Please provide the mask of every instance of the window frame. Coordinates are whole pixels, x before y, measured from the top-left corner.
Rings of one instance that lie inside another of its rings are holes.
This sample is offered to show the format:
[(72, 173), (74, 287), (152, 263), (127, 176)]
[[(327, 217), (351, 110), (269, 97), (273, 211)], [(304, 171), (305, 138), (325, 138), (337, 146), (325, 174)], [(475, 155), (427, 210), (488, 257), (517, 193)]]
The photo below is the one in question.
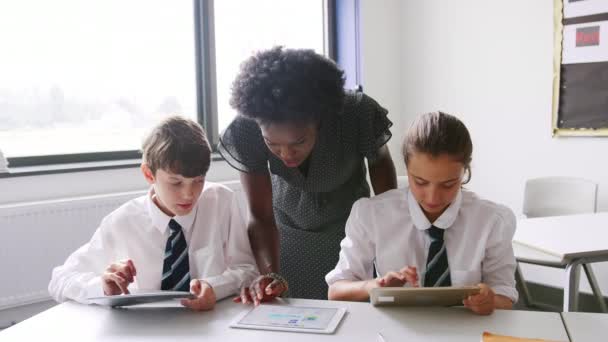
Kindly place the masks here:
[[(214, 153), (212, 161), (223, 160), (215, 152), (219, 139), (217, 109), (217, 98), (215, 61), (214, 0), (193, 0), (195, 59), (197, 111), (197, 120), (205, 128)], [(323, 0), (324, 20), (324, 47), (326, 55), (337, 62), (345, 71), (347, 76), (347, 86), (360, 85), (359, 12), (359, 0)], [(0, 173), (0, 178), (60, 173), (134, 167), (140, 165), (142, 155), (140, 150), (115, 151), (14, 157), (8, 158), (9, 173)]]

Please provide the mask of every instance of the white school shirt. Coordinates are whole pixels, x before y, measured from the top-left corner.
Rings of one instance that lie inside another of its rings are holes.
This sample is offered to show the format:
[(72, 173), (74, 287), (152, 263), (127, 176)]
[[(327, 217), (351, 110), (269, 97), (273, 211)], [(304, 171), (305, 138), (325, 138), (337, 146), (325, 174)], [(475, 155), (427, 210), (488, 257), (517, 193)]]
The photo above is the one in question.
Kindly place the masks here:
[[(338, 262), (334, 270), (326, 275), (326, 281), (330, 285), (339, 280), (365, 280), (373, 278), (373, 266), (375, 262), (378, 274), (383, 275), (391, 271), (398, 271), (407, 266), (415, 266), (419, 274), (419, 281), (423, 283), (426, 267), (426, 263), (431, 240), (426, 231), (432, 225), (426, 217), (408, 187), (401, 189), (392, 190), (371, 198), (360, 199), (354, 204), (346, 225), (346, 236), (341, 243), (341, 249)], [(444, 239), (447, 251), (452, 286), (475, 285), (482, 282), (492, 287), (495, 293), (505, 296), (516, 302), (518, 295), (515, 286), (514, 275), (516, 264), (511, 242), (516, 228), (516, 219), (511, 210), (504, 206), (481, 199), (471, 191), (460, 190), (456, 198), (433, 225), (444, 230)]]
[(136, 269), (135, 281), (128, 287), (130, 291), (160, 290), (164, 256), (167, 240), (171, 233), (168, 223), (172, 218), (181, 225), (188, 247), (190, 273), (191, 279), (201, 279), (211, 285), (218, 300), (238, 292), (241, 286), (253, 280), (258, 274), (242, 215), (239, 210), (235, 194), (227, 187), (207, 181), (197, 203), (188, 215), (171, 217), (162, 212), (151, 199), (154, 193), (153, 186), (147, 195), (131, 200), (104, 218), (91, 240), (68, 257), (64, 265), (54, 268), (48, 289), (51, 296), (59, 302), (70, 299), (85, 303), (87, 297), (103, 296), (101, 277), (107, 267), (112, 263), (126, 259), (132, 259)]

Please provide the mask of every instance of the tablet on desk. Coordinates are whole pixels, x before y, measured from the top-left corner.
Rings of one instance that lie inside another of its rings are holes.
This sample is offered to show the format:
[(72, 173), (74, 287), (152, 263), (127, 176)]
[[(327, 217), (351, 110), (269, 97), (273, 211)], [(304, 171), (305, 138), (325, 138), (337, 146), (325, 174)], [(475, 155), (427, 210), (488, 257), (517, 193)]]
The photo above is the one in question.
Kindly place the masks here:
[(144, 292), (129, 294), (95, 297), (86, 298), (89, 302), (89, 303), (113, 307), (128, 306), (132, 305), (156, 302), (174, 299), (188, 298), (192, 299), (195, 296), (188, 292), (178, 291), (154, 291), (152, 292)]
[(286, 305), (265, 305), (264, 304), (255, 307), (239, 315), (229, 326), (235, 328), (284, 331), (327, 334), (333, 334), (346, 311), (344, 308), (303, 307)]
[(392, 287), (376, 288), (372, 289), (370, 296), (371, 303), (375, 306), (447, 306), (462, 305), (462, 301), (469, 296), (480, 293), (480, 288), (476, 286), (468, 286), (464, 287)]

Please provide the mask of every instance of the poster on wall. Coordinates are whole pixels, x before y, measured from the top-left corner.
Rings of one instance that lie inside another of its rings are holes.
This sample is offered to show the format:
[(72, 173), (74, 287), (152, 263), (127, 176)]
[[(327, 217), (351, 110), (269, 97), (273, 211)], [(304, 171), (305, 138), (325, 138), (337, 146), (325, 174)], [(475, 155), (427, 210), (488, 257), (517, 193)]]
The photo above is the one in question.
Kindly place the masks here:
[(553, 114), (553, 134), (559, 136), (608, 136), (608, 0), (555, 0), (555, 38)]
[(563, 18), (581, 17), (604, 13), (608, 13), (608, 1), (604, 0), (563, 0)]

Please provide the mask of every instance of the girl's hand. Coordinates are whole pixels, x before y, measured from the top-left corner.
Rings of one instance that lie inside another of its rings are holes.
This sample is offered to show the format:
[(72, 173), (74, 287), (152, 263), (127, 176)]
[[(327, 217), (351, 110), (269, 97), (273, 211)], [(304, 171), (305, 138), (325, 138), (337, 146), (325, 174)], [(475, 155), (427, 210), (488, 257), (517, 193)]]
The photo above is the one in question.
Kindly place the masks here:
[(382, 277), (375, 278), (372, 282), (372, 286), (368, 288), (368, 291), (375, 287), (401, 287), (406, 284), (410, 284), (414, 287), (418, 287), (419, 285), (417, 272), (416, 267), (411, 266), (407, 266), (397, 272), (393, 271), (387, 273)]
[(472, 311), (478, 314), (483, 315), (489, 315), (494, 311), (495, 307), (495, 292), (487, 285), (482, 283), (478, 285), (481, 289), (479, 294), (470, 296), (463, 301), (464, 306), (468, 308)]

